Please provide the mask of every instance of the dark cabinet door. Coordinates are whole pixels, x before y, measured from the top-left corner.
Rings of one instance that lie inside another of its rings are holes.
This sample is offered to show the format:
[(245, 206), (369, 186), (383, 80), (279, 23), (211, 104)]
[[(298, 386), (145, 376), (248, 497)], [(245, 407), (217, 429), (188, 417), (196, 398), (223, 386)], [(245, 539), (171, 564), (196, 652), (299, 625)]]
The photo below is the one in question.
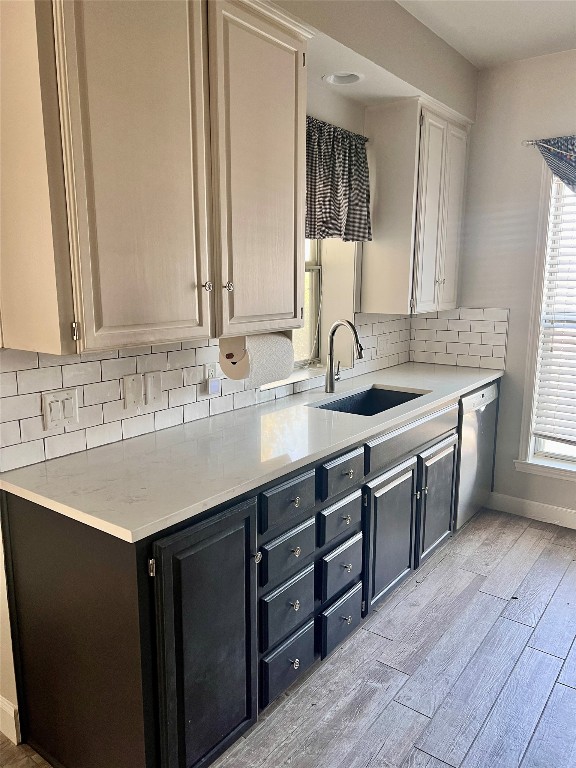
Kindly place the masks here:
[(457, 436), (453, 435), (437, 444), (419, 455), (419, 465), (421, 497), (421, 505), (419, 519), (418, 554), (419, 562), (429, 555), (443, 540), (451, 534), (453, 521), (455, 467), (457, 443)]
[(368, 607), (383, 597), (405, 576), (414, 568), (415, 512), (417, 469), (417, 458), (413, 457), (375, 479), (366, 486), (370, 546), (368, 584)]
[(157, 569), (156, 585), (162, 768), (188, 768), (207, 765), (256, 721), (257, 712), (256, 575), (256, 565), (252, 554), (256, 552), (256, 502), (250, 501), (158, 542), (154, 546)]

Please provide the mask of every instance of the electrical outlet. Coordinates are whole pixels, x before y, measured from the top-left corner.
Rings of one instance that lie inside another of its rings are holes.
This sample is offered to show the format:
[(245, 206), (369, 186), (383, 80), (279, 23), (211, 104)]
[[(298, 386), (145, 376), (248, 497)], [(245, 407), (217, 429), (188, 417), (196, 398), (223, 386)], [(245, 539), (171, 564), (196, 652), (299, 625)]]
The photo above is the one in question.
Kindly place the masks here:
[(382, 335), (377, 337), (377, 341), (376, 356), (384, 356), (387, 352), (388, 346), (388, 342), (386, 336)]
[(159, 371), (146, 373), (144, 376), (144, 383), (145, 403), (147, 406), (160, 403), (161, 399), (161, 372)]
[(143, 374), (132, 375), (123, 377), (124, 391), (124, 408), (127, 409), (133, 407), (142, 407), (144, 404)]
[(43, 421), (45, 430), (60, 427), (70, 426), (79, 424), (78, 401), (78, 392), (76, 388), (44, 393), (42, 396), (42, 407)]
[(217, 372), (216, 363), (210, 363), (204, 365), (204, 378), (207, 382), (209, 379), (216, 378)]

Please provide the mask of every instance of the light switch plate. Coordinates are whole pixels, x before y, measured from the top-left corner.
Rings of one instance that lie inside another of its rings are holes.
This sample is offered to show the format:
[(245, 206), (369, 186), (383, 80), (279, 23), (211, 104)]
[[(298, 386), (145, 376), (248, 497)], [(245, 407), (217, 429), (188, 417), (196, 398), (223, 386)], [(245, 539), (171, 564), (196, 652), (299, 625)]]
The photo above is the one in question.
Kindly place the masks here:
[(204, 364), (204, 378), (207, 382), (209, 379), (216, 378), (217, 372), (216, 363), (210, 363), (208, 364)]
[(133, 407), (140, 407), (144, 405), (144, 398), (143, 377), (142, 373), (123, 377), (124, 391), (124, 408), (127, 409)]
[(161, 374), (160, 370), (155, 372), (149, 372), (144, 375), (144, 383), (145, 403), (147, 406), (160, 403), (161, 399)]
[(44, 428), (46, 430), (61, 427), (71, 426), (79, 424), (78, 401), (78, 392), (76, 388), (61, 390), (45, 393), (42, 396), (42, 409)]

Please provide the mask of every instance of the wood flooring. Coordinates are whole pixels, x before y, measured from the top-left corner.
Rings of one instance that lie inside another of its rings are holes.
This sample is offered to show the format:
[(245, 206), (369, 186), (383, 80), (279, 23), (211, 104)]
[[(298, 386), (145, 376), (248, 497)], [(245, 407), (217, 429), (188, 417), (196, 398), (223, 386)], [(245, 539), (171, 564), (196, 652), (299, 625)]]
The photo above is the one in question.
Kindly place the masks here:
[[(576, 768), (576, 531), (485, 509), (473, 519), (378, 608), (352, 637), (265, 712), (256, 726), (215, 763), (215, 768)], [(45, 763), (26, 746), (15, 747), (0, 736), (0, 764), (6, 768), (37, 768)]]

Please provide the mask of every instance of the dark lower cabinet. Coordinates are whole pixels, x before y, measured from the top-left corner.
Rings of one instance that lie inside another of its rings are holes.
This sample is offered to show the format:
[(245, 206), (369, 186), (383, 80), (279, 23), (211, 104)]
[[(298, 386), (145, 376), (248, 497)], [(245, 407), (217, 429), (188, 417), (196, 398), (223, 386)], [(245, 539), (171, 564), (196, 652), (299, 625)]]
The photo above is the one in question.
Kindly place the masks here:
[(162, 768), (184, 768), (207, 765), (257, 720), (256, 565), (253, 556), (256, 546), (256, 502), (250, 501), (219, 515), (213, 520), (198, 524), (153, 544), (157, 566), (156, 589), (159, 665), (160, 723)]
[(417, 465), (417, 458), (413, 457), (380, 476), (367, 485), (365, 491), (366, 507), (368, 511), (368, 556), (369, 570), (367, 582), (367, 596), (366, 603), (368, 608), (383, 597), (404, 577), (414, 568), (414, 559)]
[(430, 449), (419, 454), (419, 485), (421, 489), (421, 505), (419, 519), (417, 565), (428, 556), (451, 534), (453, 519), (456, 452), (458, 439), (456, 434), (438, 443)]

